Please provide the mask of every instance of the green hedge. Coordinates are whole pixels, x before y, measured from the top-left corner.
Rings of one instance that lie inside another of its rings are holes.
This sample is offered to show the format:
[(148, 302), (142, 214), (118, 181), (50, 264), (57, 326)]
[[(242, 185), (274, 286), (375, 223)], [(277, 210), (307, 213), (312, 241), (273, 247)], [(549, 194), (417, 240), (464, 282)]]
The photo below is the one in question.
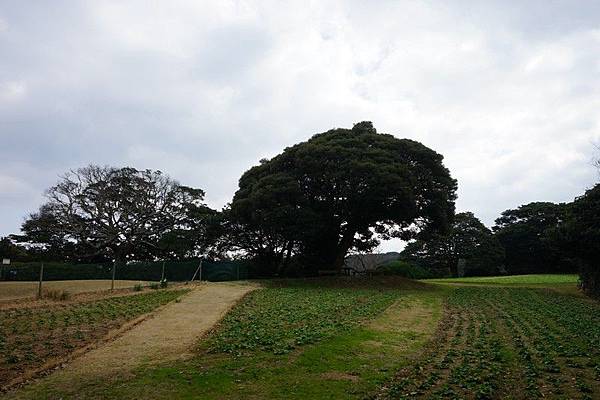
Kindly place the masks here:
[(423, 279), (432, 278), (433, 276), (429, 271), (417, 265), (409, 263), (405, 261), (400, 260), (396, 260), (386, 264), (378, 268), (378, 270), (386, 274), (402, 276), (411, 279)]
[[(112, 264), (69, 264), (52, 262), (44, 264), (44, 281), (63, 280), (112, 279)], [(231, 261), (209, 262), (204, 261), (202, 269), (202, 280), (213, 281), (223, 281), (243, 279), (248, 279), (252, 273), (248, 263), (244, 261)], [(115, 278), (119, 280), (130, 280), (159, 281), (162, 275), (163, 261), (155, 262), (136, 262), (116, 266)], [(34, 281), (39, 279), (40, 262), (24, 263), (20, 262), (0, 268), (0, 280), (21, 281)], [(191, 260), (187, 261), (165, 261), (165, 278), (170, 281), (187, 281), (191, 279), (199, 265), (199, 260)]]

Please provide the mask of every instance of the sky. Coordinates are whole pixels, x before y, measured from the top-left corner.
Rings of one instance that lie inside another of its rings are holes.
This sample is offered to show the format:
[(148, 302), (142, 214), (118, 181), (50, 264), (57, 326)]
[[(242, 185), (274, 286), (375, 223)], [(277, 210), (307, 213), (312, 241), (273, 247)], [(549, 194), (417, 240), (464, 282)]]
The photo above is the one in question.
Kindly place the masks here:
[[(0, 0), (0, 236), (18, 232), (23, 219), (44, 202), (43, 193), (67, 170), (92, 164), (158, 169), (186, 185), (205, 189), (207, 204), (220, 209), (232, 199), (240, 175), (262, 158), (275, 156), (286, 147), (338, 126), (348, 128), (362, 120), (372, 121), (378, 131), (417, 140), (445, 156), (445, 164), (459, 183), (457, 211), (471, 211), (490, 227), (502, 211), (533, 201), (569, 202), (600, 180), (592, 161), (600, 156), (600, 129), (600, 1), (326, 1), (66, 1)], [(399, 242), (383, 243), (381, 251), (398, 250)]]

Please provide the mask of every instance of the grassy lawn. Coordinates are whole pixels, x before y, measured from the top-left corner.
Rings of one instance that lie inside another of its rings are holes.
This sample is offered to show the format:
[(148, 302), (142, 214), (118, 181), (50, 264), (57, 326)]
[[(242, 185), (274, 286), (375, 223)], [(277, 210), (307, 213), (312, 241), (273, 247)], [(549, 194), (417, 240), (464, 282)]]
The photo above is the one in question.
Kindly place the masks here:
[(0, 387), (27, 371), (39, 368), (45, 363), (54, 358), (65, 356), (74, 351), (100, 339), (112, 329), (118, 328), (126, 322), (133, 319), (175, 299), (188, 290), (170, 290), (166, 291), (155, 291), (134, 295), (108, 298), (89, 302), (62, 304), (33, 308), (0, 309)]
[(251, 294), (226, 317), (210, 337), (200, 343), (195, 356), (189, 360), (143, 368), (135, 372), (134, 376), (100, 377), (94, 382), (72, 382), (66, 387), (55, 386), (50, 378), (19, 393), (18, 398), (37, 398), (206, 399), (244, 399), (248, 398), (291, 399), (317, 399), (364, 398), (393, 376), (431, 337), (442, 312), (442, 301), (445, 290), (402, 279), (387, 278), (368, 282), (357, 280), (340, 284), (321, 284), (316, 281), (279, 282)]
[(425, 279), (423, 282), (442, 284), (447, 283), (470, 284), (501, 285), (549, 285), (572, 284), (577, 284), (579, 279), (578, 275), (572, 274), (533, 274), (529, 275), (517, 275), (503, 276), (481, 277), (446, 278), (444, 279)]

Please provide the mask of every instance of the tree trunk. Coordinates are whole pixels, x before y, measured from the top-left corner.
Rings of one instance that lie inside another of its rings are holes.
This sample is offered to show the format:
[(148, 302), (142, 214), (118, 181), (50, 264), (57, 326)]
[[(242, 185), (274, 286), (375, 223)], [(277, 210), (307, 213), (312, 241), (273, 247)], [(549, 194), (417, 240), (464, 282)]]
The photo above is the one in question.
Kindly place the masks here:
[(348, 228), (342, 237), (340, 242), (337, 247), (337, 251), (336, 256), (333, 267), (336, 271), (337, 270), (339, 274), (344, 264), (345, 257), (353, 242), (355, 234), (356, 233), (354, 229)]

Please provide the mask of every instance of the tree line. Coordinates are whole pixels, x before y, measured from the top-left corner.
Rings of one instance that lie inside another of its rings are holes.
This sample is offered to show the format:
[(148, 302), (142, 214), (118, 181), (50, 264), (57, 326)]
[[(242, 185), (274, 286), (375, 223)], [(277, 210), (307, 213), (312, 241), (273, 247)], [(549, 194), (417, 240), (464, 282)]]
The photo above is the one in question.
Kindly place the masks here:
[(398, 238), (409, 242), (401, 257), (439, 275), (484, 275), (488, 274), (581, 271), (589, 290), (598, 290), (589, 281), (598, 282), (598, 203), (600, 188), (596, 186), (570, 204), (533, 203), (502, 213), (491, 231), (470, 212), (455, 214), (457, 183), (443, 163), (443, 156), (418, 142), (377, 132), (370, 122), (359, 122), (350, 129), (332, 129), (286, 149), (271, 159), (264, 159), (241, 176), (238, 189), (230, 203), (219, 211), (205, 205), (203, 189), (184, 186), (159, 171), (92, 165), (65, 173), (45, 194), (47, 201), (22, 224), (22, 232), (0, 240), (0, 252), (14, 259), (43, 259), (73, 262), (126, 262), (132, 260), (242, 257), (253, 260), (258, 276), (307, 276), (323, 269), (340, 271), (349, 252), (372, 252), (383, 239)]

